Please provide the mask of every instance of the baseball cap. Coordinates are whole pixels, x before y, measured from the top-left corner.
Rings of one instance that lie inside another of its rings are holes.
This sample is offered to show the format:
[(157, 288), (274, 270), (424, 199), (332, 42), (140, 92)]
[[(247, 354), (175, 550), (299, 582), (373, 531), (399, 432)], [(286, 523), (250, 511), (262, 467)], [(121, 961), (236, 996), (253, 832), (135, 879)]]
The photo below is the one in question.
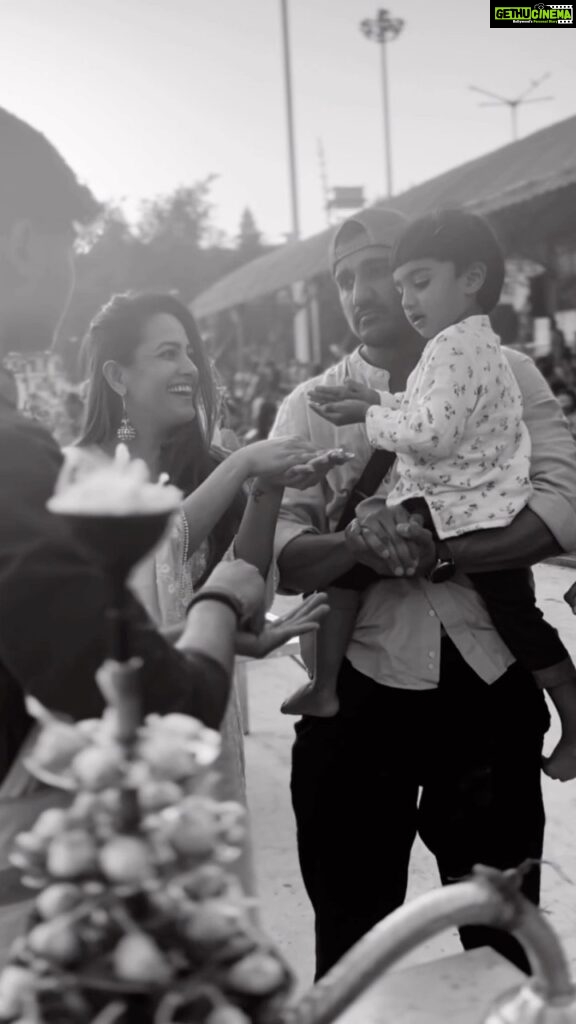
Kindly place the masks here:
[(408, 219), (402, 214), (395, 210), (371, 208), (361, 211), (343, 222), (333, 236), (330, 247), (330, 265), (333, 275), (337, 264), (341, 259), (371, 247), (384, 247), (392, 249), (395, 243), (408, 224)]

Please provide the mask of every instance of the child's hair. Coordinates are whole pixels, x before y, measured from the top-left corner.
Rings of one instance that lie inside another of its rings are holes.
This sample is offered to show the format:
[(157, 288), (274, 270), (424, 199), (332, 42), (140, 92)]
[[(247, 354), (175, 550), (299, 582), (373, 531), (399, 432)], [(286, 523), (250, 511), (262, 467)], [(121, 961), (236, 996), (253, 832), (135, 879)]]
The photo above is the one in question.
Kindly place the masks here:
[(433, 259), (454, 264), (456, 273), (460, 274), (474, 263), (483, 263), (486, 268), (486, 280), (478, 292), (477, 301), (483, 312), (490, 313), (498, 303), (504, 280), (505, 268), (503, 251), (491, 227), (484, 218), (460, 209), (444, 209), (416, 219), (409, 224), (394, 246), (391, 261), (393, 271), (406, 263), (420, 259)]

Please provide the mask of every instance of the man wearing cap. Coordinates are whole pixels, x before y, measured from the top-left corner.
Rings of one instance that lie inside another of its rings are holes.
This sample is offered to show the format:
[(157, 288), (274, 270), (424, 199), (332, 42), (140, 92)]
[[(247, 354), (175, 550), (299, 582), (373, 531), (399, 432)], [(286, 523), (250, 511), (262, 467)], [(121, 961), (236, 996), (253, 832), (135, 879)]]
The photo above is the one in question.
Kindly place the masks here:
[[(505, 869), (542, 856), (544, 816), (540, 777), (543, 738), (549, 722), (543, 695), (505, 647), (465, 572), (524, 567), (576, 547), (576, 448), (559, 406), (533, 362), (520, 352), (506, 352), (523, 395), (525, 420), (531, 436), (533, 498), (509, 527), (465, 535), (437, 547), (428, 531), (408, 521), (403, 508), (361, 501), (351, 522), (341, 529), (342, 511), (373, 454), (363, 425), (335, 427), (309, 408), (308, 393), (317, 385), (334, 386), (350, 379), (381, 391), (401, 392), (425, 345), (404, 317), (388, 266), (391, 248), (406, 222), (398, 212), (368, 209), (343, 223), (333, 237), (331, 265), (344, 315), (360, 346), (321, 376), (298, 386), (280, 408), (272, 435), (298, 434), (321, 447), (342, 446), (356, 454), (354, 460), (331, 471), (324, 482), (305, 492), (286, 491), (277, 533), (277, 555), (283, 589), (294, 594), (341, 584), (363, 591), (354, 633), (338, 678), (339, 712), (335, 717), (304, 717), (296, 724), (291, 783), (302, 875), (315, 912), (317, 977), (325, 973), (365, 932), (404, 901), (411, 848), (417, 832), (435, 857), (443, 884), (468, 875), (477, 862)], [(489, 944), (526, 970), (528, 963), (515, 938), (488, 928), (471, 927), (460, 930), (466, 949)], [(539, 897), (540, 873), (534, 866), (524, 875), (523, 890), (536, 903)], [(419, 556), (415, 575), (408, 574), (409, 550)]]

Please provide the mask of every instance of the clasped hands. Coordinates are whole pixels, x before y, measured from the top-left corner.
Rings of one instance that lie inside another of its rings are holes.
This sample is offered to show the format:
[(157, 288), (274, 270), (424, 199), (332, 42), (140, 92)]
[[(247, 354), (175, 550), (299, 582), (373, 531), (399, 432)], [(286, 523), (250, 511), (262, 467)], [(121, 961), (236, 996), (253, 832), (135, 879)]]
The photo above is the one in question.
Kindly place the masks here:
[(357, 561), (373, 569), (382, 576), (407, 577), (426, 575), (436, 562), (436, 548), (432, 533), (423, 527), (421, 518), (417, 515), (408, 513), (401, 505), (388, 507), (384, 496), (373, 496), (359, 503), (356, 509), (356, 517), (345, 530), (345, 538), (348, 548), (355, 556)]

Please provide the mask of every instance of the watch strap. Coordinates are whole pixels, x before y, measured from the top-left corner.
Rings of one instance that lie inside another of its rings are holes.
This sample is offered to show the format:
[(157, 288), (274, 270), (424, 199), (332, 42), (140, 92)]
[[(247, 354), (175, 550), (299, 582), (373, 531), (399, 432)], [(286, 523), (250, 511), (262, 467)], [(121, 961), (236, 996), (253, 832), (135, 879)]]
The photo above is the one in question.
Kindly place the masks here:
[(436, 538), (436, 561), (428, 575), (428, 579), (434, 583), (445, 582), (449, 580), (454, 576), (456, 569), (454, 558), (448, 543), (444, 540)]
[(443, 561), (448, 561), (454, 564), (454, 558), (451, 549), (447, 540), (438, 538), (436, 540), (436, 547), (437, 557)]

